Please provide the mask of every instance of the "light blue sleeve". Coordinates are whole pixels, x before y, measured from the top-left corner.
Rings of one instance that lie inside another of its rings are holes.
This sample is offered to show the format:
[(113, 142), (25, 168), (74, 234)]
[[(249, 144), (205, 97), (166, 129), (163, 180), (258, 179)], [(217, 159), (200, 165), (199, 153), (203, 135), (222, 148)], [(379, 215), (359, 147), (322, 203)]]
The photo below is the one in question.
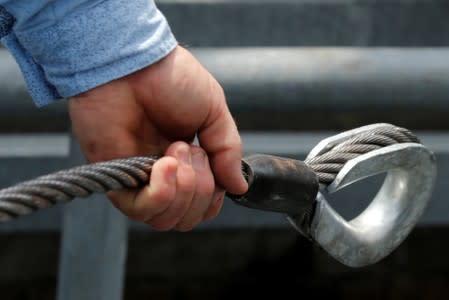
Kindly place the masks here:
[(21, 69), (31, 95), (38, 106), (46, 105), (58, 99), (76, 95), (113, 80), (127, 75), (154, 63), (169, 54), (178, 45), (165, 18), (157, 8), (153, 0), (105, 0), (101, 1), (87, 0), (0, 0), (0, 39), (15, 58)]

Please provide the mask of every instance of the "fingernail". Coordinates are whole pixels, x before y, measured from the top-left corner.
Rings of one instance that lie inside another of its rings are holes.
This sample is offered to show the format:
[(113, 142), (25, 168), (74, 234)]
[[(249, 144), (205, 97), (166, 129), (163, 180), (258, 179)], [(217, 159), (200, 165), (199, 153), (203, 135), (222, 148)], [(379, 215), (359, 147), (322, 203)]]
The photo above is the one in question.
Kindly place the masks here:
[(205, 168), (206, 166), (206, 159), (205, 154), (201, 151), (194, 153), (192, 157), (192, 164), (195, 170), (201, 170)]
[(180, 161), (184, 164), (189, 165), (191, 165), (192, 161), (190, 147), (186, 145), (181, 147), (177, 150), (177, 156)]

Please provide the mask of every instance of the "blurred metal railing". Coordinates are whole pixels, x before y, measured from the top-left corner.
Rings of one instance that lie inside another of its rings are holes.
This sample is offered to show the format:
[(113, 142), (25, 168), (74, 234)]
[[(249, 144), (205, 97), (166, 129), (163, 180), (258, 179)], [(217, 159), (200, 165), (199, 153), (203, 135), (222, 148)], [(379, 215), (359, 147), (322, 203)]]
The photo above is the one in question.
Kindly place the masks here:
[[(249, 112), (329, 111), (333, 112), (370, 110), (383, 111), (412, 112), (418, 110), (429, 112), (449, 112), (449, 48), (331, 48), (327, 47), (315, 48), (278, 48), (259, 47), (255, 48), (200, 48), (191, 50), (210, 72), (214, 74), (225, 89), (230, 106), (236, 113)], [(19, 114), (38, 114), (41, 112), (32, 106), (19, 70), (6, 50), (0, 50), (0, 112)], [(47, 106), (43, 111), (56, 115), (64, 115), (65, 106), (61, 104)]]

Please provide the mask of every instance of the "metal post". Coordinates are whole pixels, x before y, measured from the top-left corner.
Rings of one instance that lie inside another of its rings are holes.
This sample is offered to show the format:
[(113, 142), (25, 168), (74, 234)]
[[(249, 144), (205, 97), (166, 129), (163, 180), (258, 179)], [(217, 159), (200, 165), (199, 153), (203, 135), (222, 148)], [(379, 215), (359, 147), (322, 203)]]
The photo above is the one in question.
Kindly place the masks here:
[[(114, 208), (103, 196), (95, 195), (87, 199), (78, 199), (65, 206), (63, 220), (62, 239), (57, 296), (58, 300), (117, 300), (122, 299), (123, 285), (127, 247), (127, 219)], [(71, 155), (77, 163), (84, 163), (81, 152), (74, 137), (71, 143)]]

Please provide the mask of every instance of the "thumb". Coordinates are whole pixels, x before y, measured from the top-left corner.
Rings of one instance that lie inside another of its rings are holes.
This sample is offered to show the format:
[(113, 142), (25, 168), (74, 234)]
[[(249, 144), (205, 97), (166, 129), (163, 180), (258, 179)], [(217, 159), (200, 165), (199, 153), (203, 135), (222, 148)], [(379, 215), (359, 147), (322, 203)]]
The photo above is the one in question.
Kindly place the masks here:
[(201, 146), (208, 154), (216, 182), (227, 191), (234, 194), (242, 194), (247, 191), (248, 185), (242, 174), (241, 168), (242, 148), (242, 143), (235, 123), (226, 104), (225, 97), (221, 87), (218, 86), (220, 91), (213, 94), (220, 99), (214, 99), (213, 103), (219, 104), (214, 106), (202, 128), (198, 131), (198, 136)]

